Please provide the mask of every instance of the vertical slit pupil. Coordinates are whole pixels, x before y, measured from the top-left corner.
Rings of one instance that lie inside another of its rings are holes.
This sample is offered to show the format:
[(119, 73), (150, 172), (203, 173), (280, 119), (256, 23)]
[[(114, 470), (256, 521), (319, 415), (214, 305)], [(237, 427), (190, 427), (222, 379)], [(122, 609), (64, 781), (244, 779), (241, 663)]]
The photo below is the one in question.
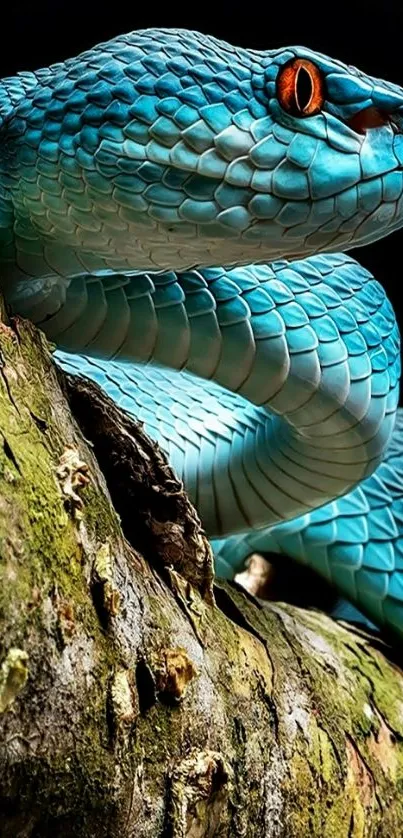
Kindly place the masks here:
[(311, 100), (313, 93), (313, 84), (311, 76), (307, 69), (300, 65), (295, 82), (295, 90), (297, 105), (301, 113), (304, 112)]

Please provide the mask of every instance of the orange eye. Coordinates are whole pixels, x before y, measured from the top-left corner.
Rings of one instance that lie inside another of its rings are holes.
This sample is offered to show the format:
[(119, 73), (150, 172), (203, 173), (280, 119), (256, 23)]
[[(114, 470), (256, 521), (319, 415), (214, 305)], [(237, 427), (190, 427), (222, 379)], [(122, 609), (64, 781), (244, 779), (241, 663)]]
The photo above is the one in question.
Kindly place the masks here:
[(299, 117), (306, 117), (314, 115), (320, 112), (325, 100), (325, 85), (323, 75), (317, 66), (309, 60), (295, 58), (281, 68), (277, 78), (277, 97), (282, 108), (291, 115)]

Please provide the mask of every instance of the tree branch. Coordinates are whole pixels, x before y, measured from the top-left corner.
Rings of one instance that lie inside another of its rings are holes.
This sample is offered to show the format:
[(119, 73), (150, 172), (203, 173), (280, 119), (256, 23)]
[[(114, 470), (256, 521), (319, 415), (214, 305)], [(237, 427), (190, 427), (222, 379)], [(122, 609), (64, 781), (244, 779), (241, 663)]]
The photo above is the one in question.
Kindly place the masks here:
[(54, 368), (45, 340), (30, 324), (17, 320), (0, 327), (0, 537), (1, 541), (0, 638), (0, 829), (2, 838), (72, 836), (85, 838), (202, 838), (238, 836), (265, 838), (356, 838), (400, 836), (403, 831), (403, 675), (385, 645), (362, 633), (352, 632), (320, 613), (277, 604), (264, 605), (234, 585), (216, 582), (212, 598), (211, 554), (198, 518), (162, 453), (94, 384), (65, 378)]

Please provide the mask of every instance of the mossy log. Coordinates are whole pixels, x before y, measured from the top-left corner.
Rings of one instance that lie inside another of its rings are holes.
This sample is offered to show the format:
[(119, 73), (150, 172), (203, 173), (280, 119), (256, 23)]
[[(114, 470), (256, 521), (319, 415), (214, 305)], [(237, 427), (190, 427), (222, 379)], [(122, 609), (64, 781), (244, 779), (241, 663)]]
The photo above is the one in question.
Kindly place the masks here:
[(160, 450), (91, 383), (64, 378), (54, 367), (46, 340), (29, 324), (19, 320), (4, 323), (0, 329), (0, 527), (1, 550), (0, 629), (0, 835), (4, 838), (203, 838), (234, 836), (245, 838), (391, 838), (403, 835), (403, 675), (387, 646), (368, 635), (351, 631), (317, 611), (258, 601), (235, 584), (213, 582), (210, 550), (196, 515)]

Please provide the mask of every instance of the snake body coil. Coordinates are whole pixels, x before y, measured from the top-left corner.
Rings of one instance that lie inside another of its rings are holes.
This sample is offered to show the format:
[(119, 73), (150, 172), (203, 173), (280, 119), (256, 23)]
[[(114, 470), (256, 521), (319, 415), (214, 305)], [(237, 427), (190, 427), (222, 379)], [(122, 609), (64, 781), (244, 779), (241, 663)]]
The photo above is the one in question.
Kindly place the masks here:
[(34, 73), (27, 72), (0, 82), (0, 276), (11, 309), (33, 319), (59, 347), (56, 358), (66, 369), (95, 378), (119, 404), (145, 422), (148, 432), (162, 444), (197, 506), (206, 530), (215, 541), (218, 571), (231, 576), (253, 549), (286, 552), (329, 578), (369, 619), (403, 637), (402, 469), (397, 455), (403, 440), (403, 423), (396, 419), (399, 379), (399, 337), (393, 311), (380, 285), (344, 251), (388, 234), (403, 225), (403, 90), (301, 47), (261, 52), (237, 49), (207, 36), (176, 30), (147, 30), (120, 37), (65, 62)]

